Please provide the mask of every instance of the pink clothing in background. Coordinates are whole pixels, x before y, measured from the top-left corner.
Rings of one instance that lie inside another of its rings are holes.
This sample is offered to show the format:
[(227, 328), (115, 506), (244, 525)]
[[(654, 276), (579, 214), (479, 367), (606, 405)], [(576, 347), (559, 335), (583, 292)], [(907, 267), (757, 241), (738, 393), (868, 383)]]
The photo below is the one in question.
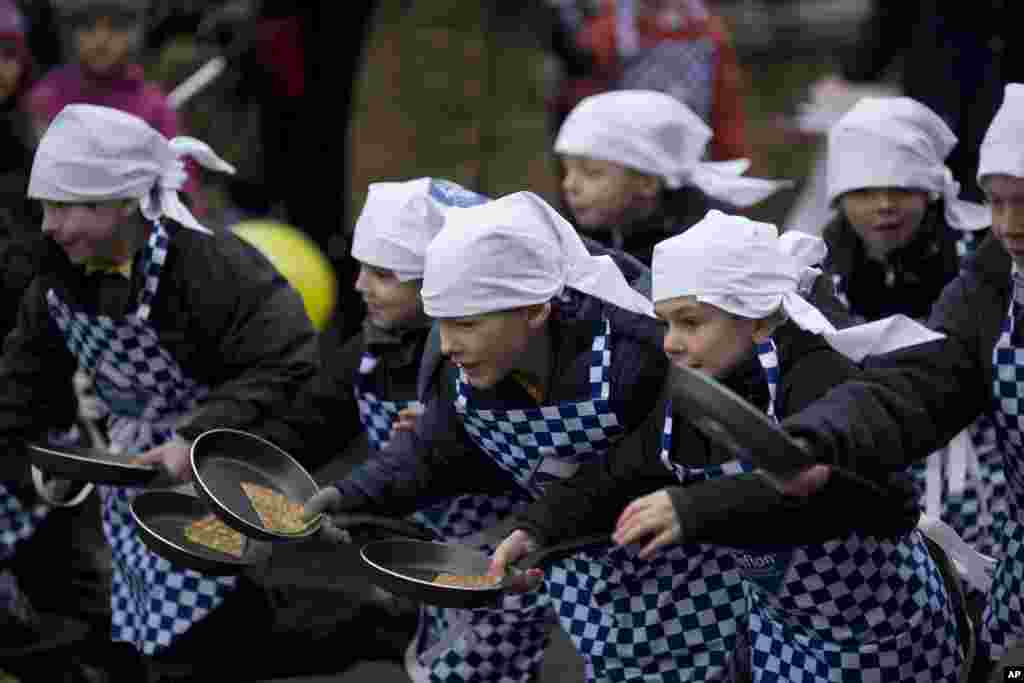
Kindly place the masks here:
[[(53, 69), (28, 92), (25, 107), (40, 133), (66, 105), (83, 103), (113, 108), (138, 116), (169, 139), (181, 133), (177, 112), (169, 106), (165, 93), (154, 84), (145, 80), (142, 67), (137, 64), (127, 65), (118, 76), (98, 78), (86, 74), (79, 64), (69, 64)], [(204, 213), (205, 207), (198, 189), (197, 170), (190, 160), (188, 166), (190, 178), (184, 189), (192, 199), (194, 213), (198, 216)]]

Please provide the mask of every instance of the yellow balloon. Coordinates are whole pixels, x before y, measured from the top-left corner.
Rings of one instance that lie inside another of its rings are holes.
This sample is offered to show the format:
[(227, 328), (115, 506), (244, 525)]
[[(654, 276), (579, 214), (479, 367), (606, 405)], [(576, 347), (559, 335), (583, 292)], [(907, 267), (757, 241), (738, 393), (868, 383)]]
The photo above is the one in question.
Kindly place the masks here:
[(331, 320), (337, 300), (337, 279), (333, 267), (315, 243), (297, 228), (273, 220), (247, 220), (234, 225), (232, 229), (237, 235), (251, 244), (264, 254), (268, 259), (301, 295), (307, 313), (317, 330), (322, 330)]

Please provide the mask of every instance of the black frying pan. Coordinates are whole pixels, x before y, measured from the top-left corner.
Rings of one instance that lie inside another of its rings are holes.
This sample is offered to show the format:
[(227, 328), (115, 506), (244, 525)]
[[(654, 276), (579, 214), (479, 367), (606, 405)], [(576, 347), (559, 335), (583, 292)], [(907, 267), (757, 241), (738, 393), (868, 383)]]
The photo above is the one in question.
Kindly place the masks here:
[(48, 475), (64, 479), (114, 485), (139, 486), (150, 484), (164, 471), (160, 468), (152, 465), (133, 464), (129, 455), (115, 455), (99, 450), (73, 446), (56, 448), (41, 444), (28, 444), (28, 452), (32, 463)]
[[(709, 376), (687, 368), (673, 366), (669, 380), (673, 406), (678, 406), (696, 428), (729, 450), (734, 457), (751, 463), (771, 486), (782, 492), (784, 481), (804, 469), (816, 464), (811, 455), (766, 414)], [(877, 483), (844, 469), (845, 476), (879, 495), (887, 495), (886, 490)]]
[(305, 540), (314, 536), (320, 527), (321, 519), (316, 519), (299, 533), (285, 533), (273, 530), (264, 526), (241, 486), (244, 481), (275, 489), (293, 501), (304, 503), (318, 491), (318, 485), (311, 475), (291, 456), (267, 440), (244, 431), (229, 429), (213, 429), (199, 435), (191, 446), (191, 462), (197, 493), (226, 524), (247, 536), (256, 539), (276, 542)]
[(237, 574), (249, 567), (265, 563), (271, 555), (271, 544), (247, 538), (243, 538), (242, 557), (236, 557), (185, 539), (185, 530), (188, 525), (209, 514), (211, 510), (199, 497), (185, 493), (167, 490), (144, 491), (133, 499), (130, 508), (143, 542), (152, 551), (168, 560), (173, 564), (211, 575), (230, 575)]
[(559, 558), (591, 547), (611, 545), (612, 541), (607, 534), (584, 536), (576, 540), (543, 548), (528, 554), (515, 563), (507, 576), (491, 587), (479, 588), (440, 585), (432, 582), (441, 573), (464, 575), (486, 575), (490, 566), (490, 556), (468, 546), (404, 539), (374, 541), (363, 546), (360, 552), (361, 559), (369, 569), (371, 580), (381, 588), (423, 603), (442, 607), (463, 608), (495, 606), (506, 592), (511, 577)]

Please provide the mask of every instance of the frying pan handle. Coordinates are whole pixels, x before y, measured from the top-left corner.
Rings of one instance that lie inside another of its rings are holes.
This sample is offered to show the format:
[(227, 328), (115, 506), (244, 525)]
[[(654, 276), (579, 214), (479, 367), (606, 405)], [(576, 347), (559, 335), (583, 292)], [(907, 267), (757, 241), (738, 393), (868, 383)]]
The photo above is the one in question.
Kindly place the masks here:
[(610, 545), (614, 543), (609, 534), (592, 534), (562, 543), (557, 544), (531, 552), (521, 558), (513, 564), (518, 570), (525, 571), (539, 567), (544, 564), (589, 548)]
[(439, 540), (437, 535), (427, 528), (415, 523), (383, 516), (364, 514), (352, 514), (342, 513), (331, 516), (332, 523), (339, 529), (348, 529), (356, 527), (372, 527), (393, 532), (399, 536), (418, 540), (431, 541)]

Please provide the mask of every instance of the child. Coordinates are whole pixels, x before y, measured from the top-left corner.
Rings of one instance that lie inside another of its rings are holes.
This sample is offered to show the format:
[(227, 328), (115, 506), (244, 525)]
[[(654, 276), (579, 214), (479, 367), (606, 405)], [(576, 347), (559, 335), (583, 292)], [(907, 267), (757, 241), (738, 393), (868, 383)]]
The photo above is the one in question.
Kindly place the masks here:
[[(645, 388), (661, 380), (666, 364), (654, 344), (661, 332), (650, 313), (650, 302), (631, 288), (609, 256), (591, 257), (573, 228), (539, 197), (523, 191), (474, 207), (449, 209), (444, 226), (427, 248), (421, 296), (425, 313), (437, 321), (444, 356), (420, 394), (425, 405), (413, 432), (396, 432), (386, 448), (307, 503), (307, 513), (364, 511), (400, 516), (460, 494), (484, 493), (475, 504), (450, 511), (446, 520), (460, 543), (489, 548), (488, 538), (472, 533), (481, 521), (509, 514), (540, 493), (548, 482), (571, 476), (581, 461), (602, 456), (609, 446), (642, 422), (654, 401)], [(414, 680), (529, 681), (537, 675), (553, 616), (543, 596), (511, 596), (500, 608), (469, 611), (431, 609), (407, 655), (407, 669)], [(599, 317), (564, 318), (559, 313), (559, 295), (570, 288), (603, 304)]]
[[(103, 107), (70, 104), (57, 117), (41, 139), (32, 167), (27, 195), (42, 202), (48, 255), (22, 302), (16, 328), (8, 338), (0, 366), (0, 438), (9, 447), (37, 436), (75, 410), (67, 388), (78, 366), (93, 376), (97, 395), (109, 410), (108, 425), (112, 450), (164, 468), (178, 481), (188, 478), (190, 441), (210, 427), (233, 427), (272, 436), (286, 449), (298, 446), (288, 426), (278, 419), (317, 364), (315, 335), (298, 294), (257, 250), (231, 234), (212, 235), (186, 210), (177, 193), (186, 178), (181, 157), (187, 154), (212, 170), (233, 171), (204, 144), (191, 138), (167, 139), (136, 116)], [(210, 577), (177, 568), (147, 550), (137, 534), (128, 507), (137, 489), (100, 485), (104, 531), (113, 556), (112, 639), (129, 643), (154, 670), (196, 669), (219, 680), (243, 679), (282, 666), (268, 654), (279, 650), (259, 643), (270, 636), (270, 608), (247, 579)], [(226, 652), (222, 633), (244, 630), (247, 635), (234, 655)], [(143, 680), (144, 672), (122, 673), (126, 680)]]
[[(924, 319), (944, 288), (958, 273), (962, 258), (973, 251), (986, 234), (992, 218), (988, 208), (958, 199), (959, 185), (944, 162), (956, 144), (956, 137), (939, 115), (917, 101), (905, 97), (862, 99), (829, 130), (827, 170), (829, 203), (839, 209), (839, 215), (822, 233), (829, 246), (828, 268), (839, 294), (848, 302), (852, 313), (869, 321), (897, 313)], [(922, 504), (930, 517), (940, 517), (954, 527), (964, 539), (989, 555), (998, 552), (992, 541), (994, 518), (1005, 509), (1005, 480), (990, 424), (984, 419), (956, 438), (950, 448), (936, 452), (927, 463), (916, 464), (914, 470)]]
[[(546, 582), (566, 629), (601, 680), (721, 680), (737, 634), (745, 628), (742, 580), (750, 597), (749, 638), (753, 652), (749, 665), (758, 681), (866, 679), (956, 681), (961, 660), (956, 621), (938, 571), (915, 527), (918, 514), (906, 479), (882, 469), (859, 473), (864, 479), (834, 477), (826, 491), (804, 501), (783, 496), (730, 451), (712, 443), (685, 420), (685, 409), (666, 394), (654, 420), (572, 481), (556, 484), (516, 522), (519, 527), (495, 552), (493, 570), (500, 573), (530, 547), (614, 527), (617, 548), (603, 555), (587, 554), (550, 571)], [(859, 358), (864, 329), (838, 332), (796, 291), (807, 266), (823, 254), (814, 248), (802, 254), (793, 246), (821, 244), (817, 238), (797, 233), (779, 239), (774, 226), (712, 211), (688, 232), (660, 243), (654, 251), (654, 308), (670, 327), (663, 346), (672, 363), (713, 376), (773, 417), (783, 417), (821, 396), (829, 387), (857, 376), (857, 366), (830, 345)], [(909, 322), (914, 337), (884, 341), (889, 345), (939, 337)], [(662, 488), (627, 505), (632, 497)]]
[(854, 314), (870, 321), (897, 313), (924, 319), (945, 285), (957, 275), (961, 257), (981, 243), (991, 222), (990, 212), (979, 205), (956, 198), (959, 188), (944, 162), (958, 141), (943, 120), (924, 105), (905, 97), (863, 98), (829, 129), (827, 154), (828, 201), (840, 214), (822, 231), (829, 248), (828, 268)]
[[(1024, 528), (1019, 499), (1024, 486), (1020, 475), (1021, 443), (1019, 368), (1022, 344), (1019, 332), (1021, 290), (1018, 272), (1024, 264), (1022, 207), (1024, 198), (1024, 84), (1007, 85), (1003, 103), (989, 128), (980, 152), (979, 183), (985, 190), (992, 212), (992, 237), (980, 246), (975, 259), (947, 286), (932, 312), (928, 326), (946, 335), (945, 340), (875, 358), (858, 382), (842, 385), (783, 424), (791, 434), (806, 441), (814, 461), (846, 468), (903, 467), (939, 447), (981, 415), (992, 415), (1007, 477), (1007, 517), (1001, 527), (1000, 541), (1004, 552), (996, 570), (979, 631), (978, 653), (971, 680), (985, 681), (1004, 654), (1024, 640), (1024, 620), (1020, 600)], [(816, 484), (801, 474), (790, 485), (812, 491)]]
[(749, 206), (772, 194), (787, 183), (740, 177), (750, 163), (742, 159), (717, 163), (701, 162), (712, 131), (688, 107), (669, 95), (652, 91), (624, 90), (587, 97), (572, 110), (560, 129), (553, 148), (564, 164), (563, 195), (579, 229), (649, 264), (654, 243), (684, 230), (706, 213), (709, 200), (736, 206)]

